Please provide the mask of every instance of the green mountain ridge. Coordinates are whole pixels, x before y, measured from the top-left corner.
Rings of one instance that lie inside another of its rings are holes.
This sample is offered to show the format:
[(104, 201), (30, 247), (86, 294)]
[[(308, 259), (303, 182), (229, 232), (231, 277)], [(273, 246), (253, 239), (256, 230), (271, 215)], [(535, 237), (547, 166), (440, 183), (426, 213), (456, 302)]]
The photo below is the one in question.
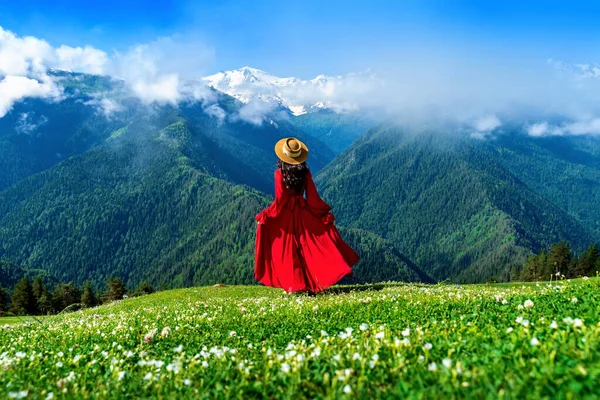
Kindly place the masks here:
[(378, 234), (394, 243), (426, 272), (438, 279), (451, 279), (463, 282), (480, 282), (490, 276), (508, 280), (512, 270), (522, 265), (532, 249), (538, 249), (564, 238), (569, 238), (575, 247), (581, 248), (593, 240), (594, 235), (574, 218), (545, 198), (531, 189), (498, 162), (493, 153), (480, 141), (429, 130), (415, 131), (394, 127), (381, 127), (369, 131), (322, 171), (317, 178), (325, 199), (336, 205), (339, 222), (350, 227), (360, 227)]

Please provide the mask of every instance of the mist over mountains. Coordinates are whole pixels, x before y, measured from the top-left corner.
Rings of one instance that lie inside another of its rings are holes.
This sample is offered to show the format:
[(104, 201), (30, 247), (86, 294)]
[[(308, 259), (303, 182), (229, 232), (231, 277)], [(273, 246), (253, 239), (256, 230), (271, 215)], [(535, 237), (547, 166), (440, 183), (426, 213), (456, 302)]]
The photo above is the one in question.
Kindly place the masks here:
[(297, 116), (279, 102), (258, 122), (238, 117), (247, 104), (215, 89), (210, 89), (210, 102), (188, 101), (176, 104), (148, 105), (131, 93), (123, 82), (107, 77), (54, 70), (47, 73), (61, 85), (63, 100), (26, 99), (17, 103), (0, 121), (0, 257), (27, 270), (43, 270), (58, 280), (82, 282), (90, 278), (96, 285), (115, 274), (133, 284), (146, 280), (167, 287), (225, 282), (252, 283), (254, 225), (252, 217), (270, 201), (275, 160), (271, 147), (279, 137), (296, 136), (306, 142), (311, 151), (310, 163), (324, 198), (332, 204), (343, 233), (362, 256), (354, 282), (369, 282), (385, 280), (432, 280), (483, 281), (491, 276), (507, 280), (532, 252), (564, 238), (577, 250), (599, 238), (600, 142), (593, 136), (532, 137), (518, 125), (502, 125), (497, 118), (481, 119), (478, 124), (405, 124), (323, 109)]

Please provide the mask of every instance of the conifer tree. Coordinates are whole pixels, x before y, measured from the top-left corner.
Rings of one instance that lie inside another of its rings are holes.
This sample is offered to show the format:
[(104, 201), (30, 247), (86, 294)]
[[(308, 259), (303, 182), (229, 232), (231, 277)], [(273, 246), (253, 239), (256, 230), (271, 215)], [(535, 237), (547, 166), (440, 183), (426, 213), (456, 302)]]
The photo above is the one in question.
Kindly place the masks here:
[(6, 311), (8, 303), (8, 299), (7, 292), (2, 288), (4, 287), (0, 286), (0, 316), (3, 315), (4, 311)]
[(33, 314), (35, 310), (34, 302), (31, 284), (30, 280), (27, 278), (23, 278), (18, 281), (13, 290), (12, 300), (10, 310), (13, 314), (22, 315)]
[(140, 296), (150, 294), (154, 292), (153, 286), (149, 285), (147, 281), (144, 281), (135, 289), (134, 294), (136, 296)]
[(54, 307), (52, 303), (51, 295), (49, 294), (45, 285), (41, 277), (36, 275), (32, 284), (32, 291), (35, 307), (35, 313), (45, 315), (50, 314), (54, 312)]
[(551, 274), (560, 273), (567, 276), (569, 266), (571, 263), (571, 257), (572, 257), (570, 248), (569, 243), (562, 241), (558, 243), (554, 244), (551, 248), (548, 256), (549, 266), (552, 270)]
[(598, 244), (594, 243), (587, 248), (581, 255), (581, 262), (576, 272), (576, 276), (591, 276), (595, 275), (596, 267), (600, 261), (600, 254)]
[(84, 307), (88, 308), (93, 307), (97, 305), (97, 299), (95, 295), (90, 281), (89, 280), (84, 283), (83, 293), (81, 299), (81, 303), (82, 303)]
[(72, 305), (81, 303), (81, 293), (80, 289), (75, 286), (71, 283), (57, 285), (52, 295), (52, 301), (55, 308), (57, 312), (61, 312), (63, 310)]
[(121, 300), (126, 293), (126, 288), (121, 279), (117, 277), (113, 277), (107, 281), (107, 285), (108, 289), (105, 294), (106, 301), (112, 301)]

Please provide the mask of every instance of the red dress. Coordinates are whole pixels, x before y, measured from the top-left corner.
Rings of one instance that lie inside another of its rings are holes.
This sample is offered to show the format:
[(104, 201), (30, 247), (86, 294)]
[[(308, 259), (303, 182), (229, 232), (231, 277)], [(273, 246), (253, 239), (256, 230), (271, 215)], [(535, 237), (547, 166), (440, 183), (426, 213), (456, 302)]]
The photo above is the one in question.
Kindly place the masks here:
[(351, 267), (360, 259), (355, 251), (342, 240), (334, 224), (334, 216), (330, 213), (331, 207), (320, 198), (310, 172), (306, 176), (304, 188), (306, 197), (286, 188), (279, 168), (275, 173), (275, 199), (271, 205), (254, 218), (260, 223), (257, 228), (255, 263), (255, 279), (264, 285), (281, 288), (288, 292), (303, 291), (317, 292), (326, 289), (347, 275), (352, 275)]

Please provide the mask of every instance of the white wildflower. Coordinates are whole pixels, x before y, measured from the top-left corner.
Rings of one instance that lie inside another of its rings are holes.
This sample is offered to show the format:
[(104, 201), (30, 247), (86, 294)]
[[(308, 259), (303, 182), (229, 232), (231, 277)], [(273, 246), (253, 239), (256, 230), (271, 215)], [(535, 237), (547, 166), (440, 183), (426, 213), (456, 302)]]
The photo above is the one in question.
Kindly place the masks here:
[(11, 398), (19, 399), (27, 397), (28, 393), (28, 391), (24, 390), (25, 391), (13, 392), (8, 392), (8, 397)]
[(527, 308), (532, 308), (534, 305), (533, 301), (532, 301), (528, 299), (524, 303), (524, 307)]

